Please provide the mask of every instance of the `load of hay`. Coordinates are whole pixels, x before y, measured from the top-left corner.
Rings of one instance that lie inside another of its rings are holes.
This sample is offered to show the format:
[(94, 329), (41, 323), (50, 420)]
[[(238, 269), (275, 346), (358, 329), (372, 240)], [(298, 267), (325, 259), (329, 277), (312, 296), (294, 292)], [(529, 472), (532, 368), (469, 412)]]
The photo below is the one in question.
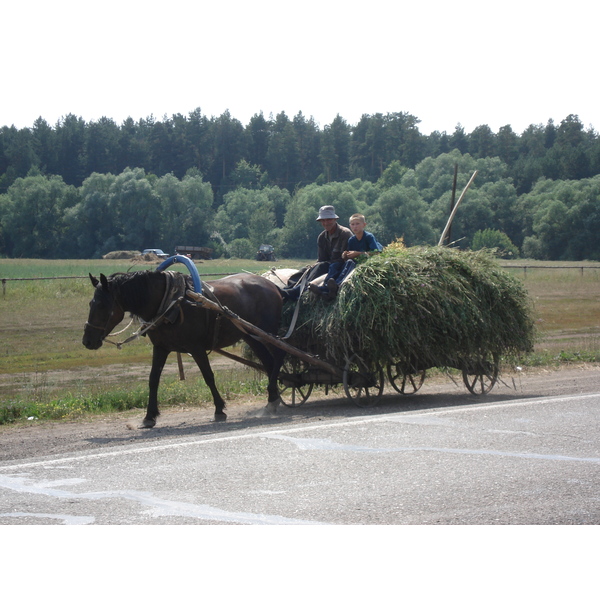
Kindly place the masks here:
[[(535, 336), (532, 308), (525, 289), (520, 282), (498, 266), (489, 253), (465, 251), (440, 247), (421, 247), (405, 248), (400, 244), (393, 244), (378, 255), (357, 266), (350, 278), (341, 286), (337, 298), (329, 303), (306, 292), (301, 298), (297, 323), (288, 341), (296, 347), (341, 367), (350, 356), (357, 355), (367, 364), (374, 366), (396, 364), (406, 373), (437, 367), (461, 368), (482, 361), (516, 360), (519, 356), (532, 350)], [(283, 316), (282, 331), (287, 332), (295, 307), (294, 303), (285, 303)]]
[(140, 256), (142, 254), (138, 251), (127, 251), (113, 251), (106, 254), (101, 257), (104, 259), (111, 260), (115, 260), (132, 259)]

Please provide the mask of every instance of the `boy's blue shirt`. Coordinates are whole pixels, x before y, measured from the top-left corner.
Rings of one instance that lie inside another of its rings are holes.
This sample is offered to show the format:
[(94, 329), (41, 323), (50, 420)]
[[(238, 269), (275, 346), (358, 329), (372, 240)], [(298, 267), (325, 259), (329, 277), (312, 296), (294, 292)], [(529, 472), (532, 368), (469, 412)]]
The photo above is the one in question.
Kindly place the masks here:
[(348, 250), (351, 251), (367, 252), (372, 251), (382, 251), (383, 249), (382, 245), (378, 242), (373, 234), (365, 230), (362, 238), (360, 241), (354, 234), (348, 241)]

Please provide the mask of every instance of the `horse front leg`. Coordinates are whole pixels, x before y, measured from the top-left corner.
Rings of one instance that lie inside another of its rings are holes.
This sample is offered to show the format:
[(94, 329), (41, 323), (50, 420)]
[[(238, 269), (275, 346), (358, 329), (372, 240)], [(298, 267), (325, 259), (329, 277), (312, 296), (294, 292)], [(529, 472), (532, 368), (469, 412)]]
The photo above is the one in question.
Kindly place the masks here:
[(140, 428), (153, 428), (156, 424), (157, 418), (160, 413), (158, 407), (158, 389), (162, 372), (168, 356), (170, 352), (158, 346), (153, 346), (153, 357), (152, 366), (149, 378), (149, 395), (146, 415)]
[(192, 355), (202, 374), (204, 379), (212, 394), (213, 400), (215, 407), (215, 421), (224, 421), (228, 418), (225, 412), (224, 413), (225, 403), (216, 386), (213, 372), (206, 352), (202, 351), (192, 354)]

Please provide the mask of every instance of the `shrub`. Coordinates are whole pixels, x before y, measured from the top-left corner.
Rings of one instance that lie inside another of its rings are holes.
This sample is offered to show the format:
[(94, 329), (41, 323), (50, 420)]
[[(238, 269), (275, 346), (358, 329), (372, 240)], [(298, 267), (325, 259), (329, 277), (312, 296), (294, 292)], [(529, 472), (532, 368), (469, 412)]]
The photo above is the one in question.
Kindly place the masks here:
[(474, 235), (471, 247), (472, 251), (477, 251), (486, 248), (494, 251), (497, 256), (501, 258), (517, 258), (519, 255), (519, 250), (505, 233), (497, 230), (487, 229), (477, 231)]

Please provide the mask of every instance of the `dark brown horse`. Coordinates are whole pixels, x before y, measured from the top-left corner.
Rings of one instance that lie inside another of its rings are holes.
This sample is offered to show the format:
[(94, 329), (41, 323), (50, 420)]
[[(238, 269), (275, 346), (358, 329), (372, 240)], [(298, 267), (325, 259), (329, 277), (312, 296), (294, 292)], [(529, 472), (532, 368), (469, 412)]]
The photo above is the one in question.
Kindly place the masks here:
[[(268, 376), (268, 409), (274, 413), (280, 400), (277, 379), (285, 354), (282, 350), (266, 344), (238, 329), (229, 319), (221, 317), (217, 312), (204, 308), (193, 302), (184, 300), (176, 303), (173, 308), (156, 326), (149, 329), (147, 333), (153, 345), (153, 357), (149, 383), (149, 398), (146, 415), (142, 424), (143, 429), (153, 427), (159, 414), (157, 396), (161, 374), (167, 358), (171, 352), (188, 353), (193, 357), (212, 393), (215, 406), (215, 420), (226, 420), (225, 403), (217, 389), (207, 354), (211, 350), (224, 348), (244, 339), (261, 362)], [(146, 323), (150, 323), (161, 317), (171, 278), (184, 278), (187, 289), (193, 289), (190, 277), (178, 273), (151, 271), (142, 271), (127, 274), (101, 275), (99, 280), (89, 275), (95, 290), (82, 342), (89, 349), (98, 349), (105, 338), (123, 318), (126, 311), (136, 316)], [(282, 302), (280, 293), (273, 283), (259, 276), (248, 274), (237, 274), (210, 283), (218, 302), (246, 321), (268, 333), (276, 335), (281, 315)]]

